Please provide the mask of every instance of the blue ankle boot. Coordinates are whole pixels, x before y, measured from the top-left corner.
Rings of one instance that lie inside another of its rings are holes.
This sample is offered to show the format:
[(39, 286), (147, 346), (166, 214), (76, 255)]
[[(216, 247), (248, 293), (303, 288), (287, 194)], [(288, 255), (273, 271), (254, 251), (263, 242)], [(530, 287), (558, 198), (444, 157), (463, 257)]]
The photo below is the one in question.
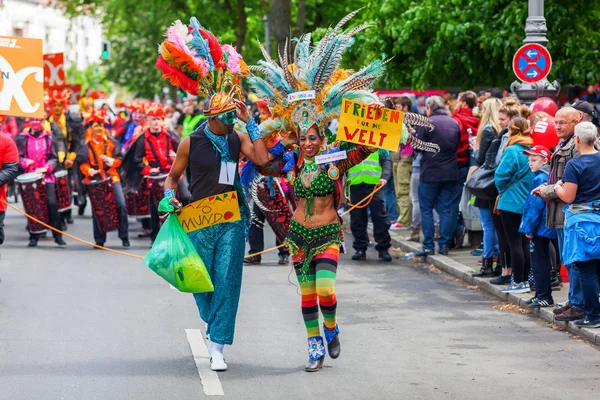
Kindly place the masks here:
[(305, 371), (310, 372), (315, 372), (322, 368), (324, 361), (326, 353), (322, 336), (308, 338), (308, 348), (309, 358), (308, 362), (305, 367)]
[(331, 358), (335, 359), (339, 357), (341, 350), (341, 346), (339, 338), (339, 328), (337, 324), (334, 330), (328, 330), (324, 323), (323, 325), (325, 336), (328, 346), (328, 351)]

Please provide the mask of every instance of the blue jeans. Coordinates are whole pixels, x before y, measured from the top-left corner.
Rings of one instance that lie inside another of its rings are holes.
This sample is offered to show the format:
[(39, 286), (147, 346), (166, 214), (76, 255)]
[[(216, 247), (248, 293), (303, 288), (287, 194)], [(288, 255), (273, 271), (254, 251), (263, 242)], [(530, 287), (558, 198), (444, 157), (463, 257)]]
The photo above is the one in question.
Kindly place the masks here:
[(483, 258), (492, 258), (496, 248), (497, 248), (498, 242), (494, 226), (492, 215), (492, 211), (487, 207), (478, 207), (479, 211), (480, 219), (483, 230)]
[(575, 263), (578, 270), (580, 283), (582, 290), (582, 294), (584, 301), (584, 310), (587, 318), (592, 321), (596, 321), (600, 320), (600, 304), (599, 297), (600, 286), (599, 282), (600, 276), (600, 260), (590, 260), (588, 261)]
[[(580, 283), (579, 270), (574, 264), (564, 265), (567, 270), (569, 281), (569, 291), (568, 298), (570, 303), (575, 307), (580, 310), (584, 310), (584, 304), (582, 288)], [(561, 259), (565, 259), (562, 257), (562, 253), (564, 245), (564, 231), (561, 227), (556, 229), (557, 234), (559, 247), (559, 251), (561, 255)], [(561, 266), (557, 266), (558, 270)]]
[(384, 200), (387, 211), (388, 216), (391, 221), (397, 221), (399, 214), (397, 207), (396, 197), (393, 178), (391, 178), (386, 184), (383, 189), (384, 195)]
[[(429, 250), (435, 250), (434, 237), (434, 223), (433, 210), (435, 209), (439, 215), (440, 237), (438, 241), (438, 246), (450, 246), (453, 240), (458, 216), (458, 204), (453, 204), (457, 202), (457, 181), (450, 181), (448, 182), (419, 182), (418, 189), (418, 194), (421, 213), (421, 221), (424, 237), (423, 248)], [(458, 201), (460, 201), (460, 196), (458, 196)]]

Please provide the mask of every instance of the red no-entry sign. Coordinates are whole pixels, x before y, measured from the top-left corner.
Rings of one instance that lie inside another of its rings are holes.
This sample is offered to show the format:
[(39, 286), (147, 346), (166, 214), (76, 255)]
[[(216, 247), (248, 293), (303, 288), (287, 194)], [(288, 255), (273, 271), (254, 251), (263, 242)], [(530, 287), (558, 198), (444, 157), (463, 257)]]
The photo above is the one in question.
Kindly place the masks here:
[(524, 45), (518, 49), (513, 58), (513, 69), (518, 79), (530, 83), (539, 81), (547, 77), (551, 69), (552, 63), (551, 57), (549, 52), (544, 46), (534, 43)]

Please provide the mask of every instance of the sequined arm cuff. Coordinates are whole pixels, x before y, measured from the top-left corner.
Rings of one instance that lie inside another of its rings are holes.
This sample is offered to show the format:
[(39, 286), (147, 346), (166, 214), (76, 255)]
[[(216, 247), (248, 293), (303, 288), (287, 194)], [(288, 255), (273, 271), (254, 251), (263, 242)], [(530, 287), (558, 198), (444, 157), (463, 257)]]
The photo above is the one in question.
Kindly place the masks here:
[(270, 149), (269, 148), (269, 153), (273, 154), (275, 157), (279, 156), (285, 152), (287, 148), (282, 142), (283, 141), (279, 141), (277, 144)]
[(167, 198), (172, 199), (170, 198), (175, 198), (176, 194), (175, 190), (173, 189), (165, 189), (164, 193), (164, 197)]
[(251, 140), (253, 142), (259, 139), (262, 139), (260, 132), (255, 120), (251, 117), (246, 124), (246, 129)]

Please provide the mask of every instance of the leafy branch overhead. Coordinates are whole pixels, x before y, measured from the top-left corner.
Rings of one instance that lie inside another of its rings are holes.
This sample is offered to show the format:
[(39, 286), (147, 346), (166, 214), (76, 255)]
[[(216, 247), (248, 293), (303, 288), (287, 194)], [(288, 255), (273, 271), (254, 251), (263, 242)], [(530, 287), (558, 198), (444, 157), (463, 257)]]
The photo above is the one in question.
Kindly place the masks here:
[[(278, 58), (277, 43), (282, 51), (287, 37), (309, 32), (318, 40), (328, 27), (355, 9), (367, 6), (353, 21), (354, 25), (369, 24), (373, 26), (357, 34), (342, 63), (345, 68), (356, 68), (384, 55), (394, 58), (386, 65), (386, 74), (375, 86), (390, 88), (470, 88), (480, 86), (507, 86), (515, 79), (511, 65), (513, 54), (522, 45), (527, 8), (527, 0), (383, 0), (376, 2), (357, 0), (353, 2), (322, 0), (174, 0), (140, 2), (136, 0), (62, 0), (56, 2), (70, 14), (95, 13), (101, 16), (107, 37), (111, 42), (111, 58), (105, 61), (107, 81), (118, 83), (133, 93), (148, 97), (160, 93), (166, 82), (154, 66), (157, 55), (157, 44), (163, 40), (162, 34), (173, 20), (189, 21), (190, 16), (196, 16), (223, 42), (236, 46), (249, 64), (255, 64), (263, 57), (257, 40), (264, 41), (265, 29), (263, 18), (268, 16), (271, 33), (271, 57)], [(554, 63), (550, 79), (560, 79), (564, 84), (600, 81), (599, 53), (600, 39), (600, 6), (586, 0), (554, 0), (545, 2), (549, 44)]]

